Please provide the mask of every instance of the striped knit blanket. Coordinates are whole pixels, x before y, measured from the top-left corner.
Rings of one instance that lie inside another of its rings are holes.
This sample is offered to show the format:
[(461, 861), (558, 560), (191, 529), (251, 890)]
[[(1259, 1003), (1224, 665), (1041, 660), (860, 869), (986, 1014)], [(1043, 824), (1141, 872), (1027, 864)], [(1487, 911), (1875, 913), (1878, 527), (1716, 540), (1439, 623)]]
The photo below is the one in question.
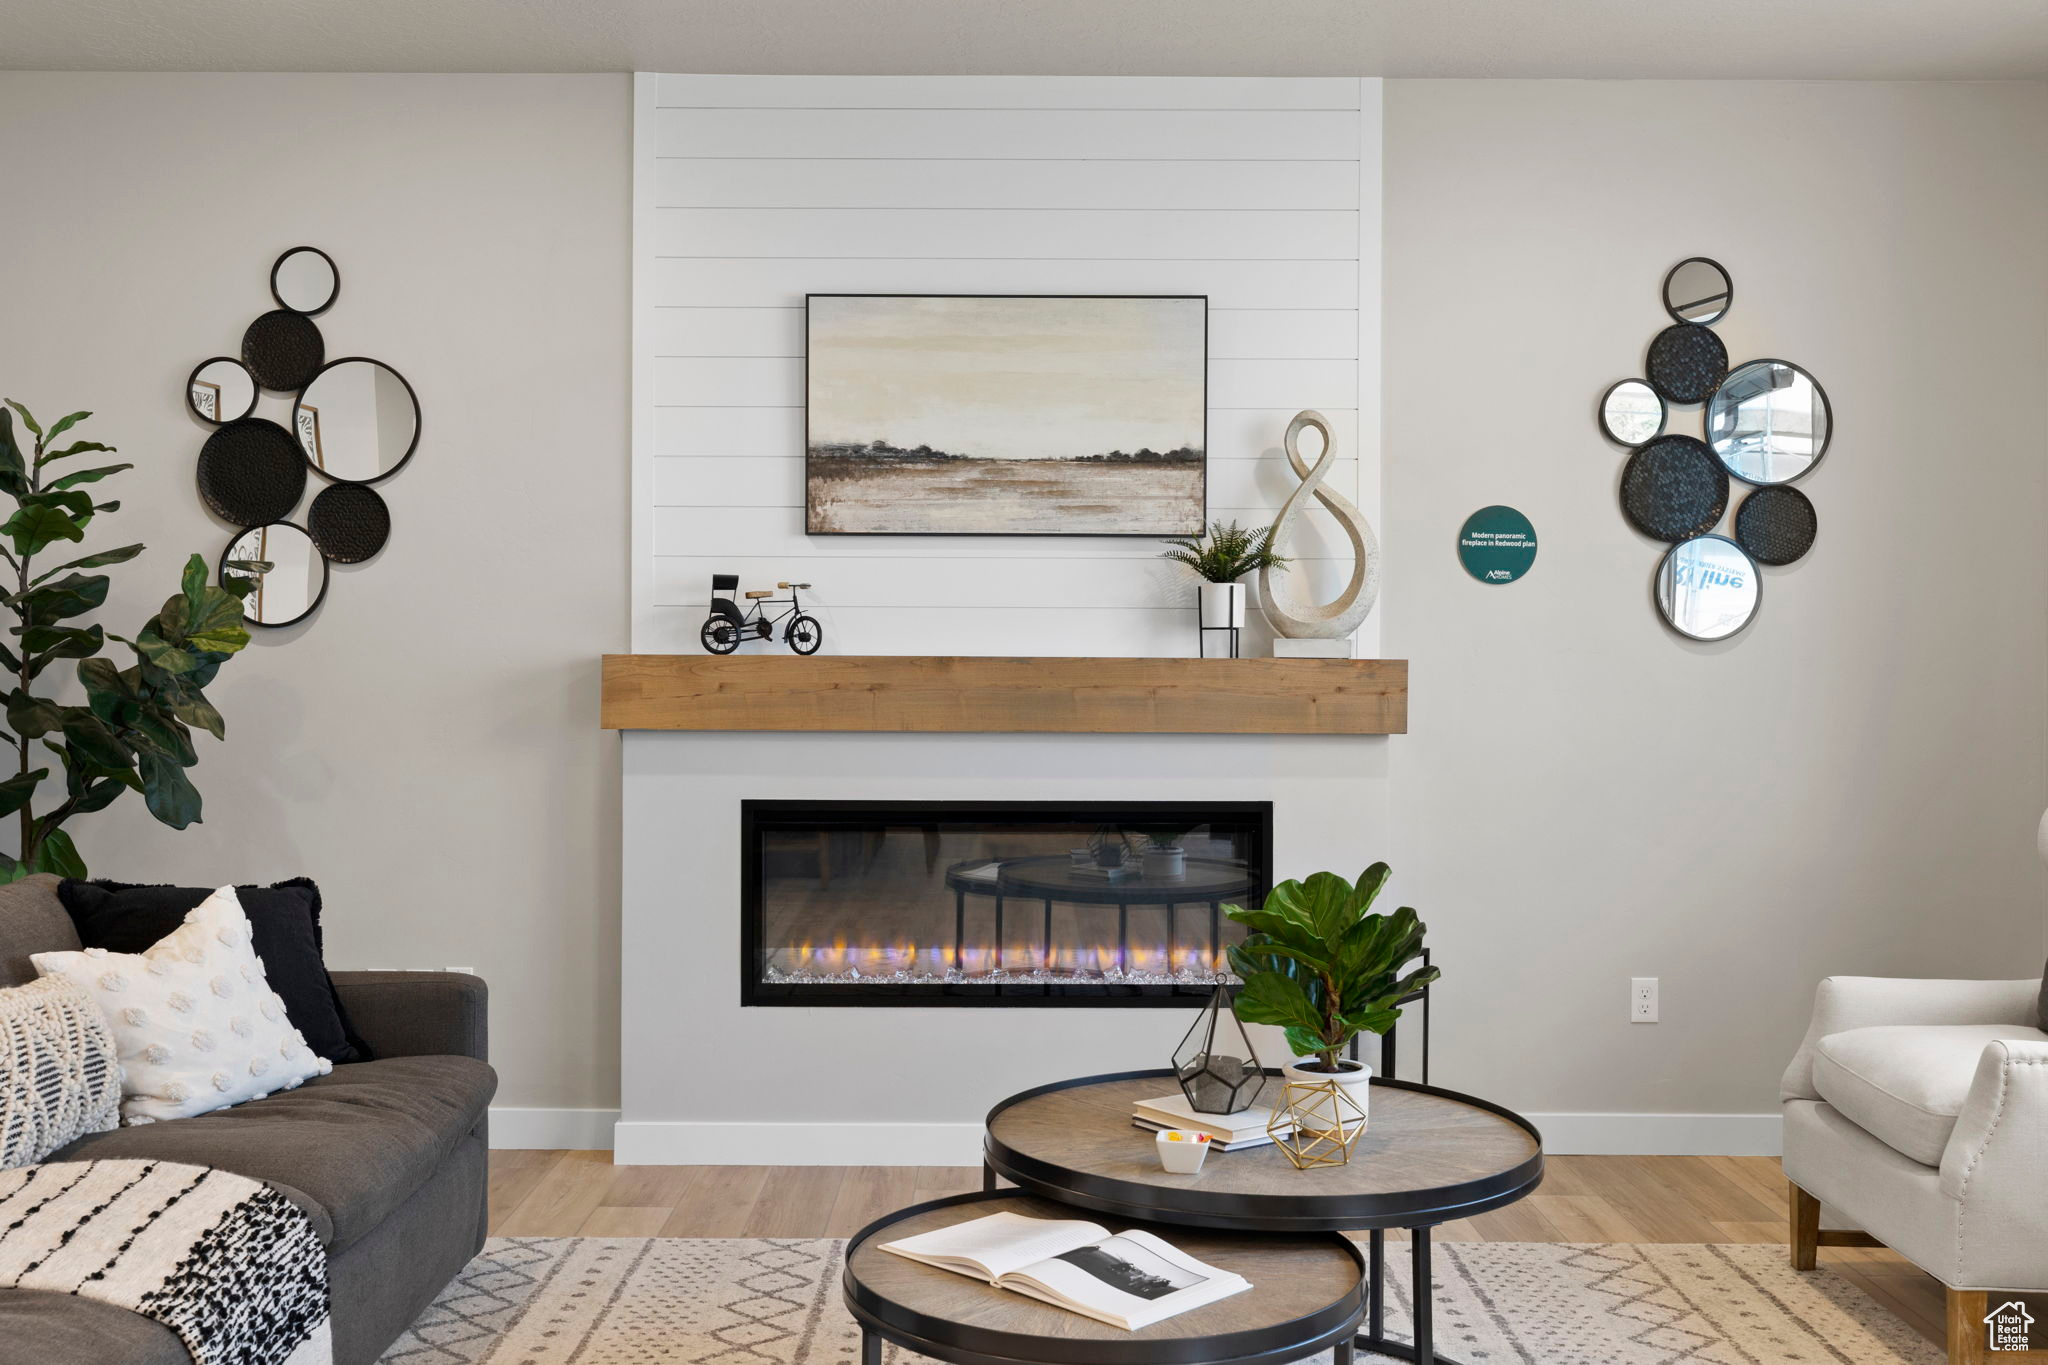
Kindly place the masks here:
[(329, 1365), (331, 1358), (325, 1254), (305, 1214), (278, 1192), (256, 1181), (210, 1168), (151, 1161), (106, 1160), (39, 1164), (0, 1172), (0, 1287), (74, 1294), (123, 1307), (161, 1323), (179, 1336), (197, 1365)]

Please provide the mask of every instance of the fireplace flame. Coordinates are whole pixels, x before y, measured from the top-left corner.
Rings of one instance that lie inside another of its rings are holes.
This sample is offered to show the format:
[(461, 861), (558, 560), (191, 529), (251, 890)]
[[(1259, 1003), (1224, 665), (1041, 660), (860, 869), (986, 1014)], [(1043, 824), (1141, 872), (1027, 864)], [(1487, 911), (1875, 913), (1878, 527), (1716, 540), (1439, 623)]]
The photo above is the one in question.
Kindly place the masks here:
[(1223, 951), (1171, 943), (1132, 944), (1122, 956), (1114, 943), (1102, 942), (1077, 946), (1055, 945), (1049, 952), (1044, 942), (962, 945), (957, 953), (952, 942), (921, 944), (913, 939), (852, 945), (842, 934), (826, 945), (807, 940), (771, 954), (763, 979), (772, 984), (943, 984), (954, 983), (1208, 985), (1232, 980)]

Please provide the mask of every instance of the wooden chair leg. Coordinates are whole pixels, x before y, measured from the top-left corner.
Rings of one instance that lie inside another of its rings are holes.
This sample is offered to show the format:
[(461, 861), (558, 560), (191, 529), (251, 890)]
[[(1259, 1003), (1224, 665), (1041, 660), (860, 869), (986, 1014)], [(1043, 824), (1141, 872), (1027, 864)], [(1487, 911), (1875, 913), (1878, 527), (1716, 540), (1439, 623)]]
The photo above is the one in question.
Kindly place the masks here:
[(1797, 1185), (1788, 1182), (1789, 1198), (1789, 1233), (1788, 1240), (1792, 1267), (1799, 1271), (1810, 1271), (1816, 1269), (1819, 1238), (1820, 1202)]
[[(1988, 1329), (1982, 1320), (1989, 1311), (1988, 1294), (1983, 1291), (1967, 1291), (1950, 1288), (1946, 1292), (1947, 1309), (1946, 1316), (1947, 1358), (1951, 1365), (1983, 1365), (1988, 1359)], [(2034, 1353), (2028, 1352), (2018, 1358), (2024, 1359)]]

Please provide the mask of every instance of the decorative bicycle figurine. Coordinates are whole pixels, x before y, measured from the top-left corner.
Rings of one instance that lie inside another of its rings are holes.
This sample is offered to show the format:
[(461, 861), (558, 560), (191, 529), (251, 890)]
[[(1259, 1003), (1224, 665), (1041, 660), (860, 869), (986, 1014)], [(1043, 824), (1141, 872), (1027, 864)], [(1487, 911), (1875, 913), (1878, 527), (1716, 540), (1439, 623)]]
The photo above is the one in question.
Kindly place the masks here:
[[(797, 592), (813, 586), (807, 583), (778, 582), (777, 589), (790, 591), (789, 599), (776, 598), (771, 590), (749, 590), (743, 594), (749, 605), (744, 614), (732, 597), (739, 584), (738, 575), (714, 574), (708, 615), (700, 630), (700, 640), (706, 651), (718, 655), (732, 654), (746, 638), (773, 639), (777, 625), (783, 625), (782, 638), (795, 653), (807, 656), (816, 653), (823, 641), (823, 628), (815, 618), (803, 612)], [(769, 615), (768, 609), (786, 604), (790, 610)]]

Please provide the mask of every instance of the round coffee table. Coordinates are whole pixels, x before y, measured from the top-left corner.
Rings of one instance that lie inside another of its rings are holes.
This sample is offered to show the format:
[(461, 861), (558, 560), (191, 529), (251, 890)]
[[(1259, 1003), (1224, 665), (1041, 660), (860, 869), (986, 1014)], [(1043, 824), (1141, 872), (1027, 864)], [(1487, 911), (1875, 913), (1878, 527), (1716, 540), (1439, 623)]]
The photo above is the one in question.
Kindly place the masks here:
[[(1005, 1211), (1041, 1219), (1087, 1219), (1085, 1211), (1006, 1191), (950, 1197), (893, 1212), (860, 1231), (848, 1244), (842, 1283), (846, 1305), (862, 1328), (862, 1365), (879, 1365), (882, 1340), (959, 1365), (1279, 1365), (1335, 1347), (1337, 1365), (1349, 1365), (1365, 1304), (1360, 1282), (1362, 1259), (1354, 1246), (1335, 1234), (1251, 1235), (1156, 1227), (1151, 1229), (1199, 1260), (1245, 1276), (1253, 1288), (1136, 1331), (1127, 1331), (1036, 1299), (882, 1251), (879, 1244)], [(1129, 1220), (1117, 1220), (1110, 1232), (1128, 1231)]]
[[(1399, 1359), (1454, 1365), (1433, 1348), (1430, 1227), (1504, 1206), (1530, 1194), (1542, 1181), (1541, 1137), (1527, 1120), (1498, 1105), (1443, 1089), (1376, 1078), (1371, 1088), (1368, 1125), (1346, 1165), (1297, 1170), (1275, 1146), (1212, 1153), (1198, 1176), (1175, 1176), (1160, 1169), (1152, 1133), (1131, 1124), (1133, 1103), (1178, 1092), (1173, 1071), (1161, 1069), (1084, 1078), (1031, 1089), (1000, 1102), (986, 1118), (984, 1187), (1000, 1174), (1032, 1194), (1117, 1217), (1236, 1231), (1290, 1232), (1369, 1230), (1366, 1331), (1358, 1345)], [(1384, 1229), (1409, 1228), (1412, 1240), (1414, 1343), (1390, 1341), (1384, 1335)], [(1260, 1099), (1277, 1100), (1277, 1078)]]

